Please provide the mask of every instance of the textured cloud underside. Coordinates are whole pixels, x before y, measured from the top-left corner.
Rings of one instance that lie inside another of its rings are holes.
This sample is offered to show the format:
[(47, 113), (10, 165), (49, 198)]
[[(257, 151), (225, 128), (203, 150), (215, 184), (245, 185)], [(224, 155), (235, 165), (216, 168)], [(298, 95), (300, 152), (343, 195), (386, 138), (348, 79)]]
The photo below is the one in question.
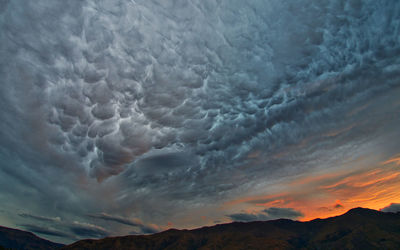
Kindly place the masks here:
[[(2, 44), (3, 58), (3, 93), (14, 92), (7, 99), (7, 106), (17, 109), (20, 119), (26, 118), (28, 112), (39, 113), (27, 118), (45, 131), (46, 137), (33, 131), (27, 137), (34, 137), (61, 154), (73, 154), (77, 165), (87, 170), (91, 176), (101, 178), (120, 173), (126, 165), (155, 150), (184, 151), (202, 157), (197, 162), (200, 168), (213, 168), (217, 165), (233, 165), (232, 159), (239, 163), (253, 148), (262, 147), (272, 150), (283, 144), (292, 143), (308, 133), (308, 123), (313, 124), (313, 132), (330, 125), (331, 115), (346, 102), (352, 102), (399, 82), (389, 79), (399, 71), (397, 53), (399, 49), (398, 22), (398, 6), (391, 6), (383, 1), (359, 2), (335, 1), (319, 3), (286, 3), (279, 1), (230, 2), (220, 1), (172, 1), (168, 4), (156, 4), (150, 1), (85, 1), (23, 3), (13, 2), (3, 7)], [(369, 80), (371, 75), (376, 79), (387, 79), (385, 84)], [(327, 119), (327, 123), (319, 124), (318, 119)]]
[[(0, 1), (0, 58), (1, 154), (4, 164), (1, 171), (23, 183), (53, 197), (70, 197), (62, 202), (76, 202), (76, 193), (65, 188), (53, 189), (54, 184), (69, 186), (111, 179), (120, 185), (113, 197), (123, 206), (149, 194), (176, 199), (195, 199), (200, 196), (217, 196), (228, 190), (261, 180), (306, 171), (307, 163), (318, 159), (318, 154), (370, 136), (387, 121), (398, 106), (391, 104), (398, 94), (400, 66), (400, 5), (398, 1), (281, 1), (201, 0), (151, 1), (147, 0), (57, 1), (18, 1)], [(374, 103), (373, 98), (386, 95), (388, 103)], [(281, 157), (283, 152), (288, 152), (294, 148), (301, 153)]]

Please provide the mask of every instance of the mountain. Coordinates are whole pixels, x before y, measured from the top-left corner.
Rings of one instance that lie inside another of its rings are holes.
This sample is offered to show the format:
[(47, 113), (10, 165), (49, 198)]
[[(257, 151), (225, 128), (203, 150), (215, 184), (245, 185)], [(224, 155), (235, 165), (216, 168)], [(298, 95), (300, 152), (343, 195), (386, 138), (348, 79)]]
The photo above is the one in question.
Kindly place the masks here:
[(340, 216), (323, 219), (318, 219), (307, 222), (301, 222), (284, 219), (271, 221), (242, 223), (238, 222), (218, 225), (191, 230), (179, 230), (173, 229), (151, 235), (114, 237), (97, 240), (83, 240), (61, 248), (65, 250), (84, 249), (88, 250), (95, 249), (99, 250), (112, 249), (118, 250), (155, 249), (228, 249), (232, 250), (237, 249), (400, 249), (400, 213), (387, 213), (361, 208), (355, 208)]
[(0, 226), (0, 249), (14, 249), (29, 250), (33, 249), (38, 250), (47, 250), (58, 249), (62, 247), (63, 245), (46, 240), (38, 237), (32, 233), (24, 231)]

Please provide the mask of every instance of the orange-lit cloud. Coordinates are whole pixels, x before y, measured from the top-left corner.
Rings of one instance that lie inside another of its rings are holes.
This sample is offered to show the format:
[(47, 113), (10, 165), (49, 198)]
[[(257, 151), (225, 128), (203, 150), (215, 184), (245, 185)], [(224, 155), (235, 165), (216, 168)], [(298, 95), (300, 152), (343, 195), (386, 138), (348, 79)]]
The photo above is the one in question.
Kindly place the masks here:
[(397, 155), (397, 156), (390, 159), (382, 163), (385, 165), (392, 163), (397, 164), (395, 165), (400, 165), (400, 155)]
[(304, 221), (316, 218), (324, 218), (341, 214), (349, 209), (356, 207), (364, 207), (378, 210), (393, 202), (400, 202), (400, 170), (398, 167), (400, 164), (400, 156), (395, 156), (372, 167), (344, 170), (328, 173), (318, 174), (313, 176), (309, 176), (294, 180), (283, 185), (288, 188), (281, 192), (270, 194), (264, 196), (246, 197), (226, 203), (225, 206), (238, 206), (241, 204), (246, 204), (255, 211), (257, 208), (272, 207), (282, 207), (293, 208), (299, 210), (306, 216), (300, 219)]

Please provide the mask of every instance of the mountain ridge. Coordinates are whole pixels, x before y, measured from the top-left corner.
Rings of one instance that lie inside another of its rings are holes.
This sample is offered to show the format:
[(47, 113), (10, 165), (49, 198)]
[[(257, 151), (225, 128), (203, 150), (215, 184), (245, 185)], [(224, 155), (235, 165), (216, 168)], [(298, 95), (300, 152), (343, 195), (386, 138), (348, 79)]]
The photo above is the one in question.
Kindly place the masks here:
[(253, 249), (383, 249), (400, 249), (400, 213), (386, 213), (370, 209), (360, 208), (354, 208), (341, 215), (324, 219), (316, 219), (311, 221), (303, 222), (286, 219), (281, 219), (269, 221), (239, 222), (220, 224), (189, 230), (170, 229), (153, 235), (147, 235), (114, 237), (98, 240), (82, 240), (61, 248), (66, 250), (83, 249), (118, 249), (125, 250), (148, 249)]
[(30, 232), (0, 226), (0, 247), (16, 249), (37, 249), (50, 250), (57, 249), (70, 250), (81, 249), (85, 250), (98, 249), (133, 250), (148, 249), (172, 249), (176, 250), (193, 249), (383, 249), (400, 249), (400, 212), (383, 212), (359, 207), (351, 209), (342, 215), (322, 219), (318, 218), (310, 221), (303, 222), (286, 219), (280, 219), (267, 221), (235, 222), (220, 224), (193, 229), (169, 229), (159, 233), (148, 235), (136, 235), (118, 236), (99, 239), (89, 239), (81, 240), (66, 246), (43, 239)]
[(58, 249), (65, 245), (57, 243), (38, 237), (34, 233), (17, 229), (6, 227), (0, 226), (0, 250), (5, 248), (9, 249), (38, 250), (49, 250)]

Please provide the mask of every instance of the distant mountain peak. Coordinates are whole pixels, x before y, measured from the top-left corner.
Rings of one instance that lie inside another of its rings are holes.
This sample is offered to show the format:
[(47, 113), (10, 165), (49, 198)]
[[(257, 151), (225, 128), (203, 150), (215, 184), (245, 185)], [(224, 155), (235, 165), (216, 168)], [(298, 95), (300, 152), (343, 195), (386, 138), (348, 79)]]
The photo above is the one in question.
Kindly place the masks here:
[(360, 207), (356, 207), (351, 209), (347, 212), (344, 214), (357, 214), (361, 215), (372, 214), (377, 214), (382, 213), (376, 210), (365, 208)]

